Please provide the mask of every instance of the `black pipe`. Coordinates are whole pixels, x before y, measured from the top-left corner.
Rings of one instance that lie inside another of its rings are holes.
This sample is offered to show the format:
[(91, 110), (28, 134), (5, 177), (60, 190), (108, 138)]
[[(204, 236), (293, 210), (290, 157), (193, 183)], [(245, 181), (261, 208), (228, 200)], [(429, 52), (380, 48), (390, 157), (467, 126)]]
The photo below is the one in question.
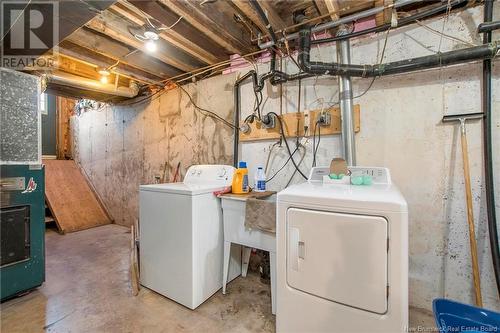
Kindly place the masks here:
[(251, 0), (250, 2), (251, 4), (257, 12), (267, 29), (269, 34), (270, 35), (274, 45), (275, 43), (276, 45), (277, 38), (273, 29), (265, 13), (260, 5), (257, 1), (258, 0)]
[(494, 30), (500, 29), (500, 21), (496, 21), (494, 22), (487, 22), (481, 23), (478, 27), (478, 31), (479, 33), (483, 33), (490, 32)]
[(310, 27), (306, 27), (300, 30), (299, 37), (299, 44), (298, 61), (301, 68), (304, 72), (319, 75), (339, 75), (361, 77), (373, 77), (403, 73), (449, 65), (482, 59), (491, 58), (495, 56), (500, 47), (499, 42), (495, 42), (474, 47), (426, 56), (376, 65), (359, 65), (332, 63), (316, 62), (310, 61), (311, 33)]
[[(497, 291), (500, 297), (500, 255), (498, 234), (495, 207), (493, 164), (492, 137), (492, 85), (491, 70), (492, 66), (490, 58), (483, 61), (483, 86), (482, 92), (483, 112), (485, 116), (483, 123), (484, 160), (486, 195), (486, 201), (488, 221), (488, 225), (490, 244), (493, 265), (497, 286)], [(483, 21), (486, 23), (492, 21), (493, 13), (493, 0), (486, 0), (484, 7), (484, 17)], [(483, 34), (483, 43), (491, 43), (492, 35), (490, 31)]]
[(235, 125), (234, 131), (233, 154), (233, 165), (236, 169), (238, 166), (239, 138), (239, 134), (240, 110), (240, 86), (242, 82), (251, 77), (252, 77), (255, 84), (256, 80), (256, 73), (252, 70), (247, 73), (241, 77), (235, 82), (233, 90), (234, 94), (234, 103), (235, 107), (234, 114), (234, 127)]
[[(408, 17), (398, 20), (398, 24), (396, 28), (402, 27), (413, 23), (419, 20), (421, 20), (437, 15), (441, 14), (449, 10), (448, 9), (452, 10), (464, 6), (469, 0), (455, 0), (449, 4), (447, 3), (442, 5), (423, 12), (418, 13)], [(311, 41), (311, 44), (320, 44), (338, 41), (352, 38), (372, 33), (376, 33), (386, 31), (392, 28), (391, 24), (387, 23), (382, 25), (367, 29), (347, 34), (326, 38)]]

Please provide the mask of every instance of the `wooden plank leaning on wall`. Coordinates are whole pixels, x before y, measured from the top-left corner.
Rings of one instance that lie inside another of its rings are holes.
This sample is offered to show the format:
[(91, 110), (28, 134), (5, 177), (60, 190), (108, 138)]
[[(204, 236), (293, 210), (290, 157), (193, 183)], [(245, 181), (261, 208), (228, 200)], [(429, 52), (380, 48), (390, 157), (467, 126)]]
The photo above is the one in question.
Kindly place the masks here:
[(56, 136), (56, 141), (57, 159), (72, 159), (73, 155), (70, 130), (70, 118), (73, 114), (74, 107), (76, 103), (76, 99), (67, 98), (58, 96), (56, 100), (56, 115), (57, 119)]

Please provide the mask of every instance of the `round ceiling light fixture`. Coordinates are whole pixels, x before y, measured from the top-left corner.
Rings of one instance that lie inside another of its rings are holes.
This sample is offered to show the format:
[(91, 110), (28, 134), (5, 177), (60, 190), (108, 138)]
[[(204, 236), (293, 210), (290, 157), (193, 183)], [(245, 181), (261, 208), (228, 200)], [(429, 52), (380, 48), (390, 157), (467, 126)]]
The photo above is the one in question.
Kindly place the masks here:
[(157, 49), (157, 45), (155, 40), (152, 40), (150, 39), (146, 41), (144, 45), (145, 45), (146, 51), (150, 52), (151, 53), (155, 52)]
[(156, 51), (157, 50), (157, 46), (156, 42), (159, 38), (159, 36), (157, 32), (151, 29), (149, 29), (144, 32), (145, 45), (146, 51), (150, 52), (151, 53)]
[(98, 68), (97, 71), (99, 73), (100, 77), (100, 82), (103, 84), (107, 84), (108, 82), (108, 77), (109, 77), (111, 73), (110, 72), (107, 68)]
[(159, 39), (159, 36), (157, 32), (153, 30), (147, 30), (144, 32), (144, 36), (146, 40), (153, 40), (155, 41)]

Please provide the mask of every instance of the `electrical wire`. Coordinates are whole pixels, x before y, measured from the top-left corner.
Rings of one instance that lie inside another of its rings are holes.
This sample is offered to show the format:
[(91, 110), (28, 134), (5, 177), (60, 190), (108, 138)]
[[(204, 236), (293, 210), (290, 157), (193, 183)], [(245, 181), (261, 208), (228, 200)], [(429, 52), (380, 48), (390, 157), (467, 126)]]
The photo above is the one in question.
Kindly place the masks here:
[[(320, 121), (316, 121), (315, 124), (313, 132), (313, 145), (312, 149), (313, 153), (313, 159), (312, 166), (315, 167), (316, 165), (316, 160), (317, 152), (320, 142), (320, 135), (321, 137), (320, 131), (320, 127), (322, 126), (318, 126), (319, 122)], [(318, 137), (318, 141), (316, 146), (316, 129), (319, 128)]]
[(419, 20), (415, 20), (416, 23), (423, 28), (435, 34), (440, 35), (440, 36), (453, 41), (462, 43), (472, 47), (478, 46), (480, 44), (475, 44), (464, 40), (457, 37), (452, 36), (444, 33), (445, 32), (440, 32), (424, 24), (420, 21)]
[[(220, 121), (227, 126), (233, 129), (240, 130), (238, 128), (214, 112), (207, 109), (203, 108), (196, 104), (192, 96), (188, 93), (186, 89), (179, 85), (178, 88), (185, 93), (188, 97), (195, 110), (201, 113), (206, 116), (211, 117), (212, 119)], [(138, 104), (150, 99), (152, 101), (157, 98), (161, 97), (160, 93), (164, 93), (166, 91), (161, 89), (139, 100), (134, 101), (130, 103), (118, 103), (118, 105), (126, 106), (130, 106)], [(152, 98), (158, 96), (154, 99)]]
[(286, 147), (288, 152), (290, 156), (290, 160), (291, 160), (296, 170), (300, 173), (303, 178), (307, 180), (307, 176), (302, 172), (295, 161), (292, 156), (292, 153), (287, 140), (286, 138), (285, 129), (281, 118), (274, 112), (269, 112), (268, 115), (272, 114), (273, 115), (277, 118), (279, 125), (280, 123), (281, 134)]
[[(179, 83), (192, 78), (205, 72), (224, 66), (228, 65), (232, 62), (236, 60), (243, 59), (247, 60), (246, 57), (248, 57), (267, 52), (267, 49), (262, 50), (254, 51), (241, 56), (236, 56), (228, 60), (221, 61), (221, 62), (205, 66), (188, 72), (182, 73), (173, 77), (166, 79), (162, 80), (162, 82), (174, 81), (174, 80), (178, 79), (178, 80), (174, 82)], [(188, 75), (188, 77), (185, 77), (184, 76)], [(182, 77), (185, 78), (179, 79)]]
[(270, 148), (267, 158), (264, 170), (265, 173), (267, 173), (268, 168), (270, 160), (271, 154), (273, 150), (276, 146), (281, 144), (281, 140), (275, 142)]
[(117, 103), (117, 105), (124, 106), (130, 106), (139, 104), (150, 99), (152, 100), (150, 101), (157, 100), (155, 99), (161, 96), (161, 95), (156, 97), (154, 100), (153, 97), (161, 93), (165, 92), (165, 90), (161, 89), (160, 89), (155, 92), (150, 94), (150, 95), (144, 97), (144, 98), (137, 100), (135, 100), (129, 103)]
[(296, 147), (294, 151), (290, 154), (288, 158), (285, 162), (273, 175), (274, 176), (269, 177), (266, 181), (266, 183), (272, 181), (285, 167), (288, 164), (292, 158), (292, 157), (297, 151), (299, 147)]
[(183, 18), (183, 16), (180, 16), (174, 23), (169, 26), (164, 28), (163, 27), (161, 28), (156, 29), (159, 31), (163, 31), (170, 30), (176, 26)]
[(220, 121), (229, 127), (233, 129), (239, 130), (239, 128), (235, 126), (214, 112), (207, 109), (201, 107), (197, 105), (191, 95), (182, 86), (178, 85), (178, 88), (185, 93), (188, 97), (194, 108), (199, 112), (216, 120)]
[[(379, 65), (381, 65), (383, 61), (386, 49), (389, 33), (391, 29), (388, 29), (386, 33), (385, 39), (383, 47), (380, 58)], [(372, 87), (375, 81), (378, 77), (376, 75), (371, 81), (368, 87), (361, 93), (353, 97), (353, 100), (361, 97), (365, 95)]]
[[(298, 165), (300, 168), (300, 166), (304, 160), (306, 155), (306, 149), (305, 147), (301, 145), (299, 148), (303, 148), (303, 153), (301, 159), (299, 161)], [(297, 170), (294, 170), (294, 172), (285, 186), (285, 188), (289, 186), (292, 181), (294, 177), (297, 172)]]

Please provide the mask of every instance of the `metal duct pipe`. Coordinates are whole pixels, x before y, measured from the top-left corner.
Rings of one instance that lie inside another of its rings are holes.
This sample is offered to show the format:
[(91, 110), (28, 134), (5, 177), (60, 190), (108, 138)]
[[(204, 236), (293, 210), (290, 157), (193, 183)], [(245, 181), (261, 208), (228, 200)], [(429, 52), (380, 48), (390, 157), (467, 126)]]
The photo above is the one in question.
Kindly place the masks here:
[(77, 76), (65, 73), (60, 72), (56, 73), (47, 74), (46, 77), (49, 82), (56, 84), (78, 88), (107, 94), (117, 96), (123, 97), (130, 98), (136, 97), (139, 91), (139, 88), (137, 84), (133, 83), (128, 87), (116, 87), (112, 84), (103, 84), (95, 80), (84, 78)]
[[(338, 20), (329, 22), (315, 26), (312, 30), (313, 33), (337, 27), (343, 24), (351, 23), (360, 19), (375, 15), (383, 11), (387, 8), (384, 6), (379, 6), (368, 10), (353, 14), (353, 15), (343, 17)], [(396, 2), (390, 7), (397, 9), (404, 6), (420, 2), (424, 0), (400, 0)], [(282, 38), (277, 41), (279, 42), (283, 42), (286, 40), (293, 40), (299, 38), (299, 33), (294, 33)], [(276, 42), (270, 41), (268, 42), (259, 44), (259, 48), (263, 49), (271, 47), (275, 45)]]
[[(353, 98), (352, 89), (352, 84), (350, 76), (344, 75), (338, 77), (339, 85), (339, 96), (341, 116), (341, 124), (342, 132), (341, 130), (342, 145), (343, 149), (342, 150), (343, 156), (349, 166), (355, 166), (356, 164), (355, 137), (354, 132)], [(350, 64), (350, 40), (342, 40), (337, 45), (337, 53), (338, 61), (343, 64)]]

